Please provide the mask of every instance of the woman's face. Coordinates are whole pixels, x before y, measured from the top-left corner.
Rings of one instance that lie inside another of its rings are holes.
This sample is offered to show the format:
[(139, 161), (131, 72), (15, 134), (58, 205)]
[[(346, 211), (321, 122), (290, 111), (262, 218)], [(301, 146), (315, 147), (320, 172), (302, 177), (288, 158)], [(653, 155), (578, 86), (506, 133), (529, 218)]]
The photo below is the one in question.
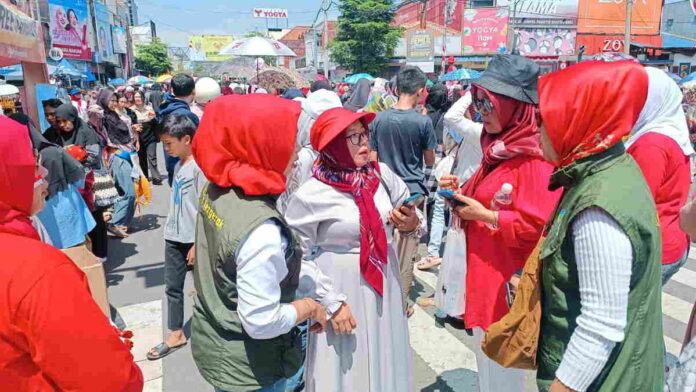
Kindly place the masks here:
[(108, 108), (113, 111), (116, 111), (118, 108), (118, 99), (114, 94), (110, 99), (108, 104)]
[(127, 107), (128, 107), (128, 102), (126, 98), (124, 97), (122, 97), (118, 99), (118, 106), (121, 111)]
[(66, 21), (65, 14), (62, 8), (58, 8), (56, 11), (55, 15), (57, 24), (63, 28), (66, 23)]
[(71, 121), (67, 119), (60, 117), (56, 117), (56, 121), (60, 130), (65, 133), (72, 132), (74, 128), (74, 123)]
[(141, 94), (135, 94), (134, 99), (134, 101), (135, 105), (140, 106), (144, 105), (143, 104), (143, 99)]
[(30, 215), (34, 215), (41, 211), (45, 206), (46, 201), (46, 197), (48, 194), (48, 183), (45, 179), (48, 174), (48, 170), (44, 167), (39, 164), (36, 168), (32, 203)]
[[(492, 110), (480, 110), (479, 113), (481, 114), (484, 127), (485, 131), (490, 134), (499, 134), (503, 131), (498, 114), (495, 107), (493, 107)], [(476, 99), (481, 100), (489, 100), (485, 92), (478, 88), (476, 94)]]
[(72, 10), (68, 12), (68, 16), (69, 22), (71, 26), (77, 28), (78, 26), (78, 20), (76, 15), (74, 11), (72, 11)]
[(356, 167), (361, 168), (365, 166), (369, 161), (368, 134), (360, 120), (358, 120), (350, 125), (345, 132), (346, 141), (347, 145)]
[(543, 124), (539, 127), (540, 133), (540, 144), (544, 158), (544, 159), (553, 164), (557, 164), (559, 161), (559, 157), (555, 150), (547, 133)]

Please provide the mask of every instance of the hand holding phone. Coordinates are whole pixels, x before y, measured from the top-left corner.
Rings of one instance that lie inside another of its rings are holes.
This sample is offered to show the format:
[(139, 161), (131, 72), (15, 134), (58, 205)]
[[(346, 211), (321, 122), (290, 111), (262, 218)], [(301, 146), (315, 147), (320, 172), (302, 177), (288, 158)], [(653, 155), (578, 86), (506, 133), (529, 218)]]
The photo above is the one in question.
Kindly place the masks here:
[(443, 197), (454, 207), (461, 206), (465, 206), (466, 204), (455, 198), (455, 194), (453, 191), (449, 190), (439, 190), (438, 194)]
[(412, 208), (418, 205), (422, 199), (423, 195), (419, 193), (415, 193), (405, 200), (399, 207), (403, 207)]

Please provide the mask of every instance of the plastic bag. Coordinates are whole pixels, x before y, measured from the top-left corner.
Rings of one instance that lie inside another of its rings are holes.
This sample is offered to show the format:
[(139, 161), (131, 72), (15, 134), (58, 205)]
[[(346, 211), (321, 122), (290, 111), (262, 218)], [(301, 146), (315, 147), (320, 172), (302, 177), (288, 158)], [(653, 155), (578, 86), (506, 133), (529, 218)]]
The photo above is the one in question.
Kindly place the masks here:
[(435, 293), (435, 302), (437, 307), (453, 317), (458, 317), (465, 313), (466, 297), (467, 250), (466, 238), (464, 230), (459, 227), (458, 219), (454, 218), (451, 226), (446, 235), (446, 243), (442, 260), (440, 267), (437, 285)]

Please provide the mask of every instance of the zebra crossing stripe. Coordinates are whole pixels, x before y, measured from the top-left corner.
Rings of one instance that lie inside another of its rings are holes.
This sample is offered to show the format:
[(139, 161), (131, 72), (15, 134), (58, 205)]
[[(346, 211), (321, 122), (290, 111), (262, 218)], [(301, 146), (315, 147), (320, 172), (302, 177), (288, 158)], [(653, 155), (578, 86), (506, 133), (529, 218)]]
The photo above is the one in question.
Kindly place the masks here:
[(672, 280), (695, 289), (694, 285), (696, 285), (696, 272), (690, 270), (683, 267), (670, 279)]
[(662, 313), (674, 319), (683, 323), (688, 324), (693, 305), (685, 301), (664, 292), (662, 294)]

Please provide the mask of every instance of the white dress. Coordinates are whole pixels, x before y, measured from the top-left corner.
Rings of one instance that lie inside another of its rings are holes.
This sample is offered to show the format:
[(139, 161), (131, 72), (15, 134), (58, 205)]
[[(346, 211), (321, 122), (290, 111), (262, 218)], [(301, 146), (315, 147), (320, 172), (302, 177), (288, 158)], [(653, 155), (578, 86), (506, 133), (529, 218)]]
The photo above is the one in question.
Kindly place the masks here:
[(403, 309), (397, 256), (393, 243), (393, 227), (388, 222), (388, 212), (408, 197), (409, 192), (404, 182), (385, 165), (381, 165), (383, 179), (391, 194), (391, 201), (382, 183), (375, 196), (375, 202), (385, 224), (389, 249), (388, 265), (385, 271), (383, 297), (379, 296), (361, 277), (359, 262), (360, 245), (359, 212), (352, 195), (338, 191), (314, 178), (309, 179), (290, 199), (285, 217), (288, 223), (303, 240), (305, 255), (314, 255), (317, 264), (324, 274), (332, 278), (335, 291), (346, 294), (348, 303), (357, 322), (357, 328), (350, 335), (336, 335), (329, 324), (327, 332), (320, 334), (310, 334), (307, 350), (306, 377), (306, 392), (408, 392), (412, 390), (411, 362), (407, 320)]

